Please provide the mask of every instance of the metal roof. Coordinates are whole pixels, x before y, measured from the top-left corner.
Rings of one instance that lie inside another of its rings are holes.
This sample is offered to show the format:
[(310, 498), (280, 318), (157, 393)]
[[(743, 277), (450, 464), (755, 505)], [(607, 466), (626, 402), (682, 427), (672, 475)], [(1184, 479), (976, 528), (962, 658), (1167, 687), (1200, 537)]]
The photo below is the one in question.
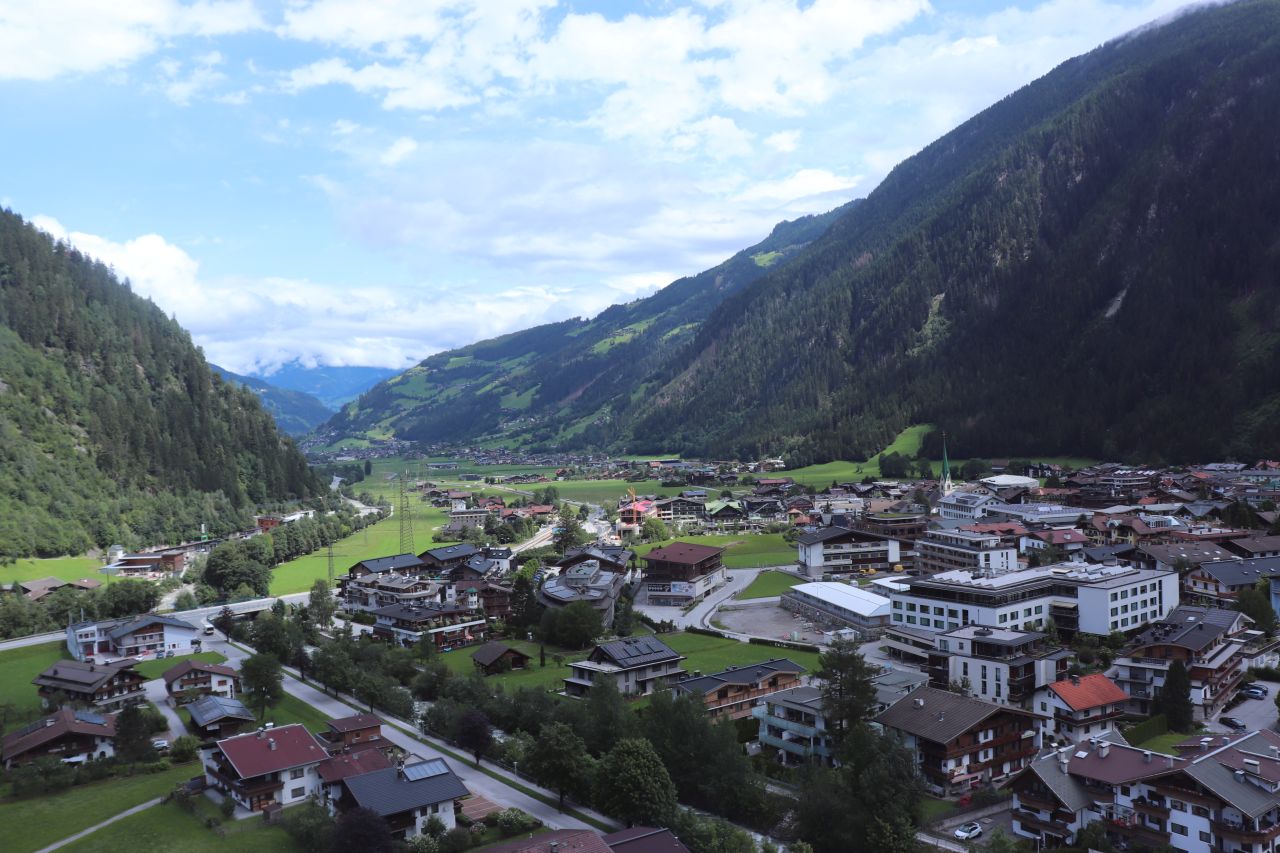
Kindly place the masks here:
[[(402, 771), (395, 767), (346, 778), (342, 781), (359, 806), (369, 809), (384, 817), (466, 796), (470, 793), (460, 779), (446, 764), (444, 771), (418, 779), (408, 779), (405, 774), (421, 772), (413, 769), (421, 765), (409, 765)], [(424, 764), (445, 763), (441, 758)]]

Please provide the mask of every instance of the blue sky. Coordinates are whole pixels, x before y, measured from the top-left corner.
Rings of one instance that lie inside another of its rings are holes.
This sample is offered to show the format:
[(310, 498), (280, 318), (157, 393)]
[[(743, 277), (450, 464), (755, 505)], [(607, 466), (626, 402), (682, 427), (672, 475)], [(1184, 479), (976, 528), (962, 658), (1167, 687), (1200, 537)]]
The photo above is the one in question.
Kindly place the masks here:
[(0, 202), (107, 262), (187, 327), (212, 360), (236, 371), (263, 370), (294, 358), (308, 364), (406, 366), (434, 352), (544, 322), (595, 313), (708, 267), (766, 235), (776, 221), (828, 209), (871, 190), (894, 164), (976, 112), (1072, 56), (1188, 5), (1184, 0), (1064, 0), (1008, 2), (897, 0), (558, 3), (553, 0), (297, 0), (280, 4), (242, 0), (27, 1), (0, 0), (0, 106), (7, 120), (0, 141)]

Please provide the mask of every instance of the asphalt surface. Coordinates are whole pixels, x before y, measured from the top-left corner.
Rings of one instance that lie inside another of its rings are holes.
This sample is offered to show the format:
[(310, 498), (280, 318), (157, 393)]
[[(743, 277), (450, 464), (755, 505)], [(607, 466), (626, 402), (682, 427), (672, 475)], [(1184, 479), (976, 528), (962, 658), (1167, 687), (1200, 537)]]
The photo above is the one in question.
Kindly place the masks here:
[(1280, 685), (1268, 684), (1269, 694), (1265, 699), (1247, 699), (1206, 725), (1207, 730), (1215, 732), (1230, 732), (1235, 731), (1218, 722), (1221, 716), (1235, 717), (1245, 723), (1247, 731), (1266, 729), (1274, 730), (1280, 713), (1273, 700)]

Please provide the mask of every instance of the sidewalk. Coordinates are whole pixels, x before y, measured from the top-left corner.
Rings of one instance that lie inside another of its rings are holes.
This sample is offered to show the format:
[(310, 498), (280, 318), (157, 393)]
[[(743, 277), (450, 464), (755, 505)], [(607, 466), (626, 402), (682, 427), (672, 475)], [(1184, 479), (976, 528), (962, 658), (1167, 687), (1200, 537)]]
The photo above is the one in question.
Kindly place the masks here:
[(124, 811), (108, 819), (52, 844), (40, 849), (35, 853), (46, 853), (59, 849), (76, 841), (111, 824), (162, 803), (162, 798), (155, 798)]

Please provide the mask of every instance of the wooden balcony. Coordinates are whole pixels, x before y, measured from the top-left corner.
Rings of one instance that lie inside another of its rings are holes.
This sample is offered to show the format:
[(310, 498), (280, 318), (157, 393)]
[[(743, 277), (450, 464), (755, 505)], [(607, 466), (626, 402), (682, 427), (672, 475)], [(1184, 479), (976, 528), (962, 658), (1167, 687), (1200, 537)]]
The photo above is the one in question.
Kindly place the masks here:
[(1170, 815), (1170, 809), (1164, 804), (1154, 801), (1142, 799), (1134, 799), (1131, 804), (1136, 812), (1161, 819), (1167, 819)]
[(1211, 825), (1212, 831), (1218, 835), (1236, 839), (1246, 844), (1265, 843), (1280, 836), (1280, 823), (1267, 827), (1259, 826), (1255, 827), (1248, 823), (1238, 825), (1219, 820), (1212, 820)]

